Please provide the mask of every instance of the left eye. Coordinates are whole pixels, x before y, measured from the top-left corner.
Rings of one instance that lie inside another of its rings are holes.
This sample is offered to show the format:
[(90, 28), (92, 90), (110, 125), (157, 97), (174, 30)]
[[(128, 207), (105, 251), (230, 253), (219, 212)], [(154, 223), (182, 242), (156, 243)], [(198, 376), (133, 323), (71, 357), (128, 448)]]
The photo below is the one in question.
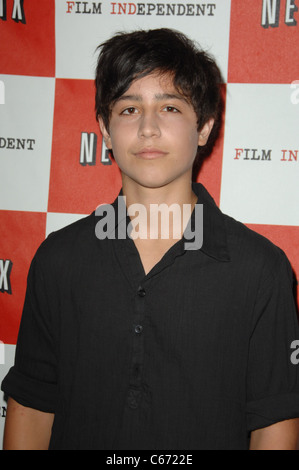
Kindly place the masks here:
[(167, 106), (164, 108), (162, 109), (165, 110), (168, 112), (172, 112), (177, 113), (179, 112), (178, 109), (172, 106)]

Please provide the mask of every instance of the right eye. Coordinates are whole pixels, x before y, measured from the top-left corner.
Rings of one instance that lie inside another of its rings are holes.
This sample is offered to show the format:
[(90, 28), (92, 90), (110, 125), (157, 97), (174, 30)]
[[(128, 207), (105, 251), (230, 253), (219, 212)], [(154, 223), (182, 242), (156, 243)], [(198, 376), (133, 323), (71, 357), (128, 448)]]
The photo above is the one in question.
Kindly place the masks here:
[(121, 112), (121, 114), (126, 115), (132, 115), (137, 113), (139, 111), (134, 107), (129, 107), (127, 108)]

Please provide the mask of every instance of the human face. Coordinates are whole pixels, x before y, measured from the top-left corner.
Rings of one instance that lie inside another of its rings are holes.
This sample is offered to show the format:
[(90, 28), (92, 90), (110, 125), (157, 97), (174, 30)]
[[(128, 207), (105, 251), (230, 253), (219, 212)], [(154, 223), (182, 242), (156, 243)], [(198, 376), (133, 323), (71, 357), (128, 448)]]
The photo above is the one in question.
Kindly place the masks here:
[(205, 145), (212, 127), (212, 121), (206, 124), (202, 130), (198, 131), (197, 126), (197, 118), (192, 105), (175, 89), (171, 76), (154, 73), (139, 79), (135, 80), (124, 94), (113, 104), (108, 132), (100, 118), (100, 125), (107, 147), (113, 150), (114, 158), (122, 173), (123, 181), (129, 181), (147, 188), (158, 188), (179, 180), (187, 180), (191, 181), (192, 167), (197, 151), (198, 145)]

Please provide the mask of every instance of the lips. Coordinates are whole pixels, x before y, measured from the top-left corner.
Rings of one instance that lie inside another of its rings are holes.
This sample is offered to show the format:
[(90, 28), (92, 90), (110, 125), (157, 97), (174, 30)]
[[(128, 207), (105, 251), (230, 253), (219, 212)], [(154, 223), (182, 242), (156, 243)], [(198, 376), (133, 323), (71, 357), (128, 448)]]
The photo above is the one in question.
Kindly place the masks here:
[(134, 155), (138, 158), (150, 160), (163, 157), (163, 156), (167, 155), (167, 152), (165, 152), (159, 149), (155, 148), (144, 148), (134, 153)]

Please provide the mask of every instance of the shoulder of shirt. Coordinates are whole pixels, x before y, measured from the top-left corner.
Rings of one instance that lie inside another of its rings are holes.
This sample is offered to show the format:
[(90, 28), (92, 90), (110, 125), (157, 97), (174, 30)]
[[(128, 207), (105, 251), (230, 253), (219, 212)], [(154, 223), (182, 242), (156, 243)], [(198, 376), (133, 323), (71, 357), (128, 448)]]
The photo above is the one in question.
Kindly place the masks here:
[(223, 214), (225, 222), (228, 238), (228, 243), (234, 244), (239, 243), (241, 248), (249, 250), (251, 255), (260, 256), (264, 255), (266, 257), (279, 257), (285, 254), (280, 247), (276, 245), (266, 237), (255, 231), (247, 226), (243, 223), (226, 214)]
[(251, 263), (255, 263), (258, 269), (264, 267), (269, 273), (279, 265), (280, 263), (289, 262), (284, 251), (278, 246), (264, 236), (246, 226), (245, 224), (222, 212), (206, 189), (201, 185), (205, 202), (209, 205), (212, 204), (220, 217), (223, 220), (226, 233), (227, 249), (231, 260), (245, 258)]
[(56, 231), (50, 233), (44, 241), (42, 242), (37, 251), (35, 257), (44, 261), (55, 259), (57, 260), (62, 259), (64, 260), (69, 257), (73, 257), (78, 255), (82, 252), (94, 242), (94, 217), (95, 213), (94, 212), (89, 215), (78, 220)]
[(238, 252), (238, 258), (240, 257), (253, 267), (255, 267), (257, 271), (263, 272), (263, 276), (267, 278), (274, 278), (281, 270), (283, 265), (287, 265), (290, 271), (290, 263), (284, 251), (270, 240), (229, 215), (223, 214), (227, 232), (228, 249), (233, 259), (234, 254)]

